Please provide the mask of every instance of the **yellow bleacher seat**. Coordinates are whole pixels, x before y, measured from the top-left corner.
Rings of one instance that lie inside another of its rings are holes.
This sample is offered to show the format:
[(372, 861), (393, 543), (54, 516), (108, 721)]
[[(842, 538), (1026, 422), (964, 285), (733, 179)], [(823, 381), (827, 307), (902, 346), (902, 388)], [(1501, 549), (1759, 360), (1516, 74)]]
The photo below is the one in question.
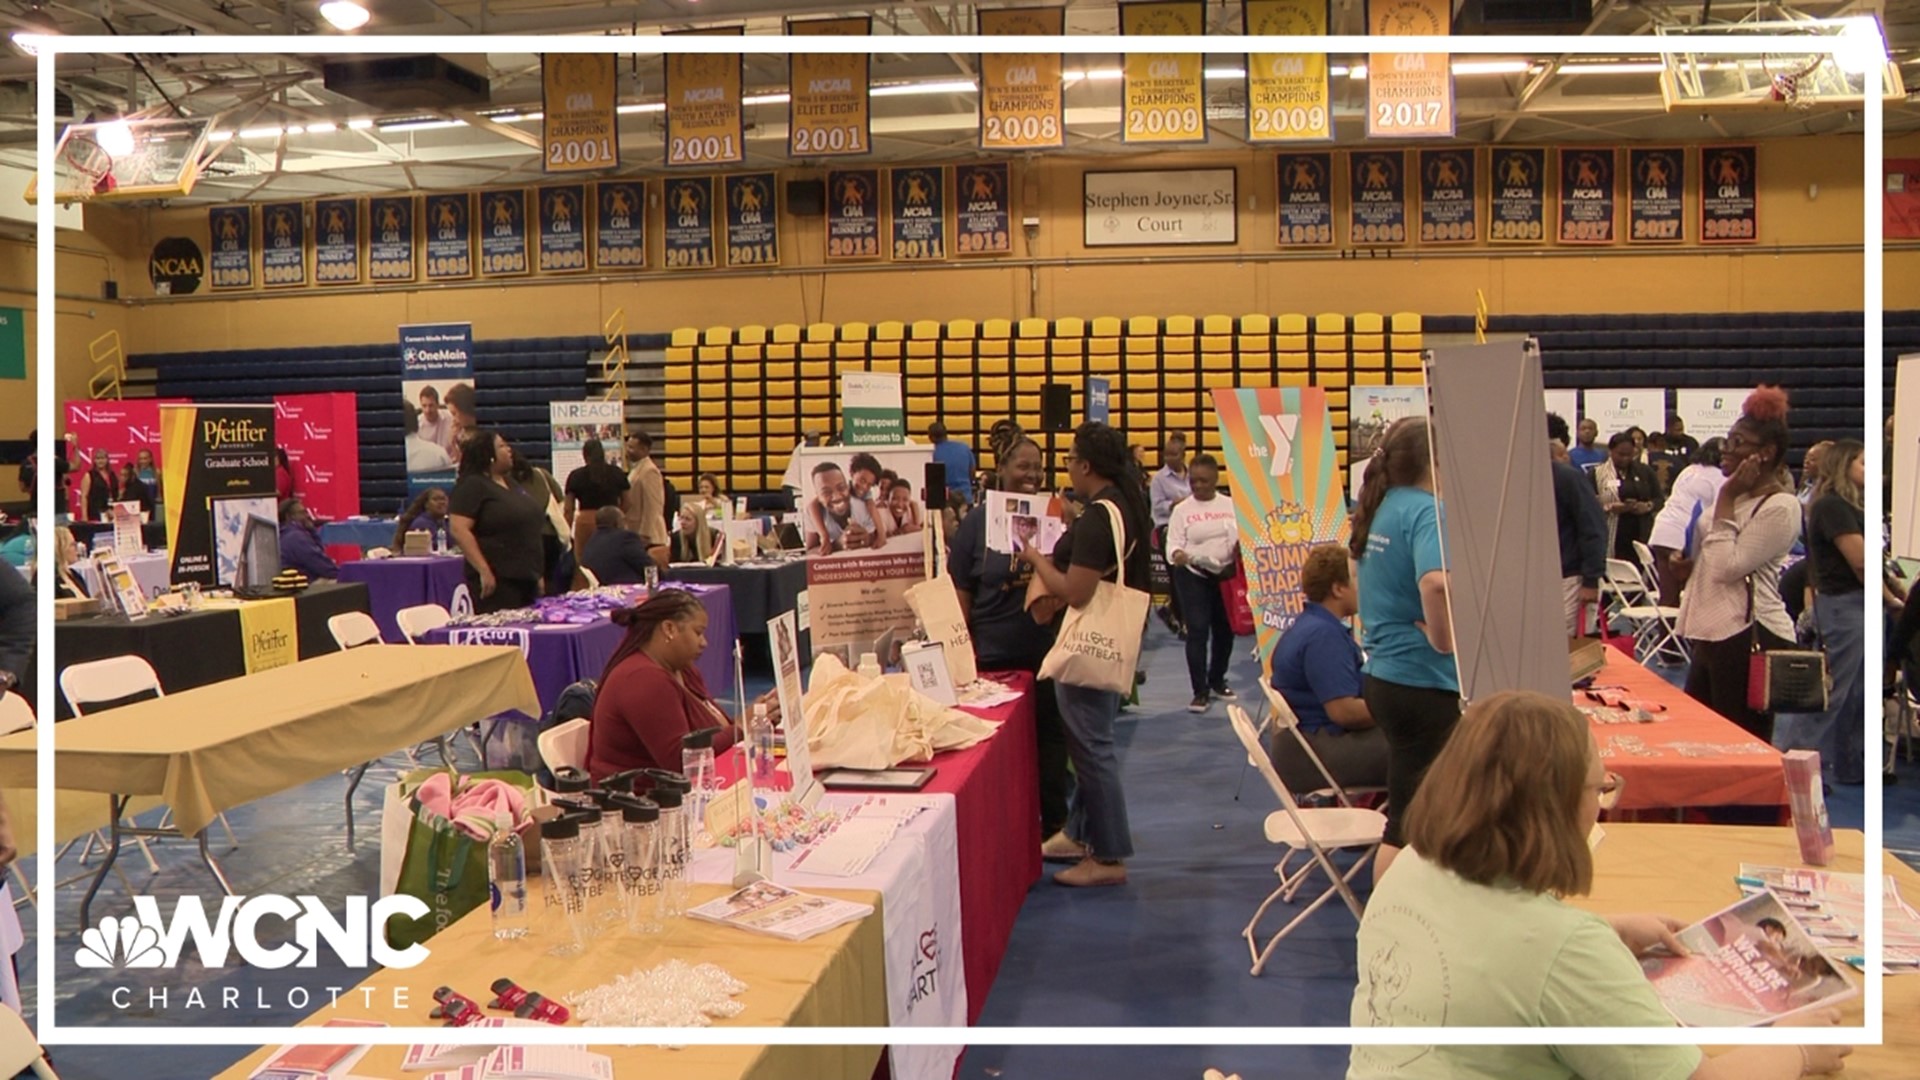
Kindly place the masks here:
[(941, 323), (936, 320), (916, 320), (909, 325), (909, 340), (938, 340), (942, 335)]
[(701, 345), (695, 351), (696, 360), (703, 363), (727, 360), (731, 351), (731, 345)]
[(1347, 321), (1345, 315), (1340, 313), (1322, 313), (1315, 316), (1313, 322), (1313, 333), (1318, 334), (1344, 334), (1347, 329)]
[(906, 361), (906, 373), (910, 376), (928, 376), (937, 374), (942, 370), (942, 366), (937, 359), (927, 358), (911, 358)]
[(684, 327), (673, 330), (670, 337), (670, 345), (678, 347), (691, 347), (700, 343), (700, 328)]
[(664, 426), (664, 433), (668, 438), (683, 437), (691, 437), (694, 433), (694, 422), (683, 420), (668, 420)]
[(1360, 370), (1353, 373), (1353, 384), (1360, 386), (1386, 386), (1388, 381), (1386, 371), (1370, 370)]
[(697, 421), (696, 433), (703, 437), (725, 437), (729, 432), (729, 423), (725, 418), (713, 419), (703, 419)]
[(1079, 354), (1069, 355), (1055, 354), (1051, 359), (1051, 371), (1054, 375), (1069, 374), (1077, 375), (1086, 370), (1087, 360)]
[(796, 377), (796, 365), (791, 362), (770, 362), (763, 365), (763, 373), (767, 379), (792, 379)]
[(825, 399), (830, 397), (833, 392), (833, 383), (831, 379), (822, 378), (801, 380), (801, 397), (808, 399), (818, 398)]
[(1019, 375), (1014, 380), (1015, 391), (1023, 396), (1030, 395), (1036, 395), (1042, 392), (1042, 388), (1049, 381), (1045, 375)]
[(1091, 322), (1090, 336), (1094, 338), (1116, 338), (1122, 335), (1122, 323), (1119, 318), (1109, 316), (1095, 317)]
[(969, 340), (978, 336), (978, 328), (976, 322), (970, 319), (953, 319), (946, 324), (945, 337), (948, 339)]
[(723, 369), (728, 379), (733, 382), (748, 381), (757, 381), (762, 377), (763, 365), (757, 361), (737, 359)]
[(1231, 317), (1223, 315), (1207, 315), (1201, 320), (1200, 329), (1201, 334), (1214, 336), (1231, 335), (1234, 331), (1235, 320)]
[(1423, 330), (1423, 324), (1422, 315), (1417, 312), (1396, 312), (1390, 318), (1390, 331), (1395, 334), (1420, 334)]
[(1349, 374), (1343, 370), (1315, 370), (1312, 379), (1312, 384), (1324, 388), (1343, 388), (1349, 385), (1350, 379)]
[(1158, 337), (1161, 331), (1159, 318), (1151, 316), (1138, 315), (1129, 318), (1126, 322), (1126, 335), (1130, 337)]
[(821, 342), (806, 342), (799, 345), (800, 355), (803, 360), (822, 360), (831, 358), (835, 343), (823, 341)]
[(868, 367), (867, 361), (863, 358), (850, 358), (836, 358), (833, 362), (833, 369), (836, 379), (841, 373), (866, 371)]
[(676, 382), (690, 386), (693, 379), (694, 367), (690, 364), (668, 364), (663, 369), (664, 376), (671, 384)]
[(1130, 352), (1125, 358), (1124, 367), (1129, 371), (1159, 371), (1169, 369), (1178, 369), (1193, 370), (1193, 362), (1191, 354), (1185, 354), (1163, 357), (1155, 353), (1138, 353)]
[(1014, 372), (1021, 374), (1044, 374), (1047, 369), (1047, 362), (1045, 357), (1019, 357), (1014, 359)]
[(1352, 367), (1357, 370), (1384, 370), (1387, 366), (1387, 358), (1385, 352), (1371, 351), (1362, 352), (1356, 349), (1352, 354)]
[(905, 381), (905, 392), (909, 394), (921, 394), (928, 395), (937, 394), (939, 381), (936, 377), (928, 376), (915, 377), (910, 375)]
[(834, 358), (848, 360), (864, 360), (870, 355), (870, 343), (863, 340), (849, 342), (843, 341), (834, 343)]
[(863, 342), (871, 340), (872, 334), (872, 327), (866, 322), (849, 322), (841, 324), (838, 334), (838, 341), (858, 341)]
[(1124, 405), (1130, 411), (1157, 409), (1159, 405), (1159, 395), (1155, 392), (1150, 391), (1146, 392), (1129, 392), (1124, 395)]
[(1324, 393), (1328, 409), (1346, 409), (1349, 401), (1349, 391), (1342, 389), (1326, 389)]
[(1011, 342), (1004, 338), (989, 338), (983, 337), (974, 342), (977, 355), (982, 358), (995, 357), (1007, 357), (1009, 354)]
[(1300, 352), (1284, 352), (1276, 355), (1276, 366), (1285, 371), (1306, 371), (1309, 367), (1309, 356), (1305, 351)]
[(735, 361), (749, 361), (757, 363), (763, 359), (766, 347), (761, 344), (736, 344), (729, 349), (729, 356)]
[[(1056, 356), (1084, 356), (1088, 350), (1088, 339), (1083, 336), (1075, 336), (1069, 337), (1056, 337), (1049, 340), (1049, 355)], [(1117, 340), (1110, 342), (1117, 346)]]
[(690, 399), (686, 401), (670, 401), (666, 403), (664, 415), (670, 419), (691, 419), (693, 415), (693, 405)]
[(978, 391), (982, 393), (1004, 394), (1011, 392), (1011, 379), (1004, 375), (989, 376), (983, 373), (978, 380)]
[(759, 455), (736, 455), (731, 457), (731, 466), (735, 473), (741, 475), (758, 474), (763, 467), (763, 458)]
[(1120, 358), (1116, 355), (1108, 354), (1089, 356), (1087, 370), (1096, 374), (1109, 373), (1117, 373), (1120, 369)]
[(873, 338), (877, 341), (899, 341), (905, 339), (906, 331), (904, 321), (890, 320), (874, 324)]
[(1164, 426), (1167, 431), (1188, 433), (1196, 431), (1199, 425), (1198, 414), (1192, 411), (1169, 411), (1164, 414)]
[(1249, 372), (1241, 374), (1233, 385), (1246, 388), (1268, 388), (1275, 385), (1275, 375), (1270, 371), (1261, 371), (1259, 372)]
[(1087, 321), (1078, 317), (1055, 318), (1051, 335), (1054, 340), (1081, 338), (1087, 335)]
[(1282, 314), (1275, 325), (1276, 349), (1288, 351), (1304, 351), (1307, 347), (1309, 324), (1307, 318), (1301, 314)]
[(1170, 409), (1190, 410), (1198, 407), (1198, 397), (1194, 391), (1166, 391), (1162, 397), (1163, 407)]
[(910, 414), (937, 415), (941, 399), (936, 395), (909, 395), (906, 399), (906, 408)]
[(788, 361), (794, 360), (797, 355), (798, 346), (791, 344), (770, 344), (765, 347), (765, 355), (769, 360)]
[(693, 456), (693, 449), (696, 444), (694, 439), (670, 439), (665, 441), (665, 452), (668, 457), (685, 460)]
[(865, 370), (878, 373), (898, 374), (902, 372), (903, 362), (898, 359), (881, 359), (877, 358), (868, 362), (865, 366)]
[(876, 359), (899, 359), (902, 354), (904, 343), (899, 341), (880, 341), (876, 340), (868, 343), (869, 354)]
[(930, 358), (938, 356), (943, 343), (936, 339), (913, 339), (905, 342), (905, 355), (909, 358)]
[(764, 345), (768, 339), (768, 332), (766, 326), (756, 325), (746, 325), (736, 328), (734, 335), (734, 343), (744, 345)]
[(1010, 413), (1012, 409), (1012, 402), (1010, 396), (1003, 394), (983, 394), (978, 397), (978, 413), (984, 417), (1002, 417)]
[(1198, 386), (1198, 375), (1191, 371), (1178, 371), (1170, 370), (1163, 373), (1159, 381), (1163, 388), (1169, 390), (1192, 390)]
[(1308, 372), (1300, 371), (1282, 371), (1277, 374), (1277, 385), (1281, 387), (1304, 387), (1310, 385)]
[(970, 418), (974, 411), (974, 396), (969, 393), (949, 393), (942, 396), (941, 403), (941, 415), (948, 417), (965, 417)]
[(1391, 353), (1391, 362), (1393, 370), (1418, 373), (1422, 370), (1421, 355), (1418, 351), (1408, 351)]
[(801, 401), (801, 415), (808, 418), (821, 417), (831, 415), (831, 402), (825, 398), (806, 398)]
[(1234, 372), (1206, 372), (1201, 375), (1201, 386), (1208, 390), (1220, 388), (1230, 388), (1236, 385), (1239, 378)]
[(1118, 356), (1121, 348), (1121, 339), (1115, 338), (1092, 337), (1085, 340), (1088, 355), (1109, 356)]
[(772, 342), (778, 344), (793, 344), (801, 341), (803, 330), (798, 324), (776, 324), (772, 329)]
[(1013, 326), (1012, 321), (1004, 318), (990, 318), (981, 322), (978, 333), (979, 338), (986, 339), (1004, 340), (1013, 337)]
[(1274, 336), (1270, 334), (1238, 334), (1233, 340), (1235, 351), (1272, 351), (1274, 344)]
[(974, 355), (976, 348), (976, 341), (973, 337), (959, 338), (948, 337), (941, 341), (939, 351), (942, 356), (953, 358), (969, 358)]
[(765, 382), (765, 396), (770, 400), (789, 399), (797, 396), (797, 386), (795, 381), (791, 380), (780, 380)]
[(1264, 335), (1274, 333), (1274, 319), (1268, 314), (1248, 314), (1240, 317), (1237, 323), (1237, 332), (1243, 334)]
[(729, 345), (734, 343), (734, 329), (729, 326), (714, 326), (705, 329), (701, 335), (701, 344), (708, 345)]
[(789, 444), (793, 436), (797, 434), (797, 423), (791, 416), (791, 408), (792, 402), (788, 402), (790, 412), (784, 417), (769, 417), (765, 422), (765, 429), (771, 441), (774, 437), (779, 437), (778, 451), (784, 452), (790, 449)]
[(824, 360), (808, 360), (800, 362), (800, 375), (806, 379), (827, 379), (832, 377), (832, 365)]
[(1224, 351), (1204, 352), (1200, 354), (1200, 365), (1203, 370), (1230, 370), (1234, 365), (1234, 357), (1232, 353)]
[(758, 455), (764, 452), (765, 447), (762, 438), (756, 435), (752, 436), (741, 436), (736, 434), (728, 444), (732, 453), (737, 454), (749, 454)]
[(836, 340), (838, 335), (838, 329), (833, 323), (809, 323), (805, 329), (805, 342), (830, 342)]
[(1169, 315), (1164, 322), (1163, 336), (1172, 337), (1190, 337), (1196, 334), (1196, 321), (1193, 317), (1186, 315)]
[(1352, 317), (1351, 330), (1354, 349), (1376, 351), (1385, 349), (1385, 322), (1382, 316), (1376, 313), (1357, 313)]
[(1050, 336), (1050, 330), (1048, 320), (1041, 318), (1022, 318), (1017, 324), (1016, 333), (1019, 338), (1033, 338), (1044, 339)]
[(766, 409), (769, 416), (779, 416), (792, 417), (797, 410), (798, 397), (790, 397), (771, 399), (766, 403)]
[(1043, 356), (1047, 354), (1050, 342), (1043, 338), (1021, 338), (1013, 341), (1014, 353), (1019, 356)]

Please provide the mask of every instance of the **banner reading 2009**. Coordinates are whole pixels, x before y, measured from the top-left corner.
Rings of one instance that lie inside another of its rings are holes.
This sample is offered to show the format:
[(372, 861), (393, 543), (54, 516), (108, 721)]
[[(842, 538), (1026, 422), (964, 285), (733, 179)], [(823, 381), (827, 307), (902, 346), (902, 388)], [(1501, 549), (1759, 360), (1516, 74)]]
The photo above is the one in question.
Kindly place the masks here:
[[(1204, 142), (1207, 138), (1204, 92), (1204, 56), (1197, 54), (1129, 53), (1123, 59), (1122, 142), (1131, 143)], [(1128, 3), (1120, 5), (1120, 26), (1123, 36), (1200, 36), (1206, 32), (1205, 4), (1180, 0), (1173, 2)]]
[(176, 584), (195, 583), (207, 588), (233, 584), (248, 532), (264, 529), (277, 533), (278, 521), (275, 475), (274, 405), (169, 405), (160, 406), (161, 462), (171, 581)]
[[(1251, 54), (1247, 55), (1248, 141), (1267, 142), (1332, 139), (1333, 135), (1328, 66), (1325, 53), (1288, 53), (1284, 54)], [(1243, 18), (1247, 36), (1315, 36), (1327, 34), (1329, 24), (1328, 0), (1243, 0)]]

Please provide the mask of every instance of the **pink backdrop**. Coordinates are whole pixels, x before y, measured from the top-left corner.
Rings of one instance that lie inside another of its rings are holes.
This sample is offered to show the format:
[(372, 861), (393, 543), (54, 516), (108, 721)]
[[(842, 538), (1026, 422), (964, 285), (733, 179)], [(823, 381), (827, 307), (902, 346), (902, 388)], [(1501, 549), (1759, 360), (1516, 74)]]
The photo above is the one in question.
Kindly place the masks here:
[(108, 450), (115, 471), (143, 448), (154, 454), (156, 470), (160, 467), (159, 409), (161, 405), (186, 403), (186, 399), (87, 400), (65, 403), (66, 432), (73, 439), (68, 491), (69, 511), (77, 517), (81, 509), (78, 504), (78, 483), (90, 467), (93, 453), (101, 449)]
[(337, 520), (360, 514), (356, 396), (349, 392), (276, 396), (275, 440), (286, 450), (296, 479), (296, 490), (315, 518)]

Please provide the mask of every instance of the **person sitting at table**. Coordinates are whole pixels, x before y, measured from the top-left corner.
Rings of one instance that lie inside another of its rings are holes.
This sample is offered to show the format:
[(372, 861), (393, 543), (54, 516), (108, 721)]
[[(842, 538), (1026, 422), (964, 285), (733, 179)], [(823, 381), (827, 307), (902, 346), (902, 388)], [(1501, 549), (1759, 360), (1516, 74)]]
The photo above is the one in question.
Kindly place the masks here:
[(668, 562), (665, 547), (648, 548), (640, 536), (626, 526), (624, 515), (618, 506), (605, 506), (596, 512), (596, 528), (580, 557), (580, 566), (590, 572), (601, 586), (644, 584), (648, 567), (662, 567)]
[(429, 549), (445, 549), (451, 546), (449, 519), (449, 496), (443, 488), (431, 487), (421, 492), (403, 510), (397, 519), (395, 534), (391, 549), (396, 553), (404, 551), (406, 535), (414, 530), (429, 533)]
[(72, 531), (64, 526), (56, 525), (53, 530), (56, 554), (56, 597), (63, 599), (84, 599), (90, 595), (88, 588), (73, 568), (79, 558), (79, 547)]
[[(587, 772), (596, 781), (615, 773), (638, 768), (681, 769), (682, 738), (695, 731), (719, 727), (713, 746), (717, 754), (730, 748), (738, 735), (737, 726), (711, 696), (696, 663), (707, 648), (708, 614), (698, 597), (682, 588), (660, 589), (639, 606), (615, 610), (611, 620), (628, 631), (602, 673), (590, 723)], [(750, 708), (764, 704), (771, 718), (779, 719), (777, 694), (768, 690)]]
[(710, 472), (703, 472), (696, 478), (696, 493), (683, 499), (683, 506), (696, 506), (705, 515), (717, 515), (723, 518), (731, 517), (731, 501), (721, 488), (717, 475)]
[(283, 569), (298, 570), (311, 580), (338, 578), (339, 566), (326, 552), (311, 515), (300, 498), (284, 500), (279, 506), (281, 564)]
[(596, 526), (597, 511), (606, 506), (619, 507), (630, 488), (630, 482), (625, 471), (607, 462), (604, 445), (599, 439), (590, 439), (581, 446), (585, 464), (571, 471), (565, 480), (563, 512), (572, 529), (574, 551), (583, 551)]
[[(1354, 1027), (1674, 1027), (1637, 958), (1659, 948), (1686, 955), (1674, 933), (1686, 924), (1669, 916), (1644, 914), (1601, 917), (1563, 902), (1590, 891), (1595, 873), (1588, 837), (1602, 809), (1618, 797), (1619, 779), (1606, 771), (1587, 721), (1568, 700), (1530, 692), (1502, 692), (1475, 703), (1460, 721), (1405, 812), (1407, 844), (1372, 892), (1358, 932), (1358, 974), (1349, 1017)], [(1544, 1076), (1608, 1080), (1615, 1077), (1729, 1078), (1796, 1077), (1835, 1070), (1849, 1047), (1753, 1046), (1708, 1059), (1697, 1046), (1595, 1045), (1547, 1046), (1366, 1046), (1353, 1049), (1347, 1080)], [(1837, 1024), (1840, 1014), (1829, 1009), (1803, 1022), (1820, 1025)]]
[(135, 466), (131, 461), (122, 466), (120, 477), (121, 494), (120, 502), (138, 502), (140, 511), (148, 515), (150, 521), (154, 510), (154, 497), (151, 487), (141, 479)]
[[(1299, 731), (1335, 781), (1344, 788), (1385, 787), (1388, 750), (1384, 733), (1375, 725), (1363, 695), (1363, 653), (1345, 622), (1358, 613), (1358, 602), (1350, 568), (1348, 550), (1334, 543), (1311, 549), (1299, 575), (1306, 602), (1300, 615), (1278, 641), (1273, 657), (1271, 682), (1299, 721)], [(1323, 776), (1293, 734), (1276, 730), (1270, 753), (1279, 776), (1292, 792), (1303, 794), (1327, 787)]]
[(513, 459), (506, 440), (488, 429), (475, 429), (462, 444), (458, 481), (449, 499), (450, 531), (466, 561), (465, 576), (478, 614), (529, 607), (539, 595), (544, 566), (542, 527), (547, 521), (543, 503), (527, 496), (507, 480)]
[(111, 505), (120, 499), (119, 479), (112, 469), (110, 453), (103, 449), (93, 451), (92, 468), (80, 479), (80, 498), (86, 521), (99, 522), (106, 519)]
[(697, 505), (686, 502), (677, 515), (677, 526), (671, 537), (669, 563), (707, 563), (711, 557), (714, 549), (715, 537), (705, 515)]
[(10, 569), (0, 568), (0, 693), (18, 692), (31, 703), (33, 698), (37, 628), (34, 587), (25, 577)]

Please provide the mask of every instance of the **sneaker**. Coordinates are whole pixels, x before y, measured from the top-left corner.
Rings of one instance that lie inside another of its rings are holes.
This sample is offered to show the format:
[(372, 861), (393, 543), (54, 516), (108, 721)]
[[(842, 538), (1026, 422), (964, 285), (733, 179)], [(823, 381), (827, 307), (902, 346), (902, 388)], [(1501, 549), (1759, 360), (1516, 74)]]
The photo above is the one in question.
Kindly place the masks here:
[(1188, 707), (1189, 712), (1197, 714), (1204, 713), (1208, 710), (1211, 700), (1208, 694), (1202, 693), (1193, 698)]
[(1237, 700), (1237, 695), (1235, 691), (1223, 683), (1215, 686), (1211, 690), (1211, 695), (1215, 698), (1228, 701), (1233, 701)]
[(1041, 851), (1044, 861), (1057, 861), (1076, 862), (1085, 858), (1088, 853), (1085, 846), (1069, 837), (1063, 831), (1056, 833), (1043, 842)]
[(1106, 862), (1089, 857), (1072, 867), (1055, 874), (1052, 880), (1061, 885), (1071, 887), (1092, 887), (1122, 885), (1128, 880), (1124, 862)]

